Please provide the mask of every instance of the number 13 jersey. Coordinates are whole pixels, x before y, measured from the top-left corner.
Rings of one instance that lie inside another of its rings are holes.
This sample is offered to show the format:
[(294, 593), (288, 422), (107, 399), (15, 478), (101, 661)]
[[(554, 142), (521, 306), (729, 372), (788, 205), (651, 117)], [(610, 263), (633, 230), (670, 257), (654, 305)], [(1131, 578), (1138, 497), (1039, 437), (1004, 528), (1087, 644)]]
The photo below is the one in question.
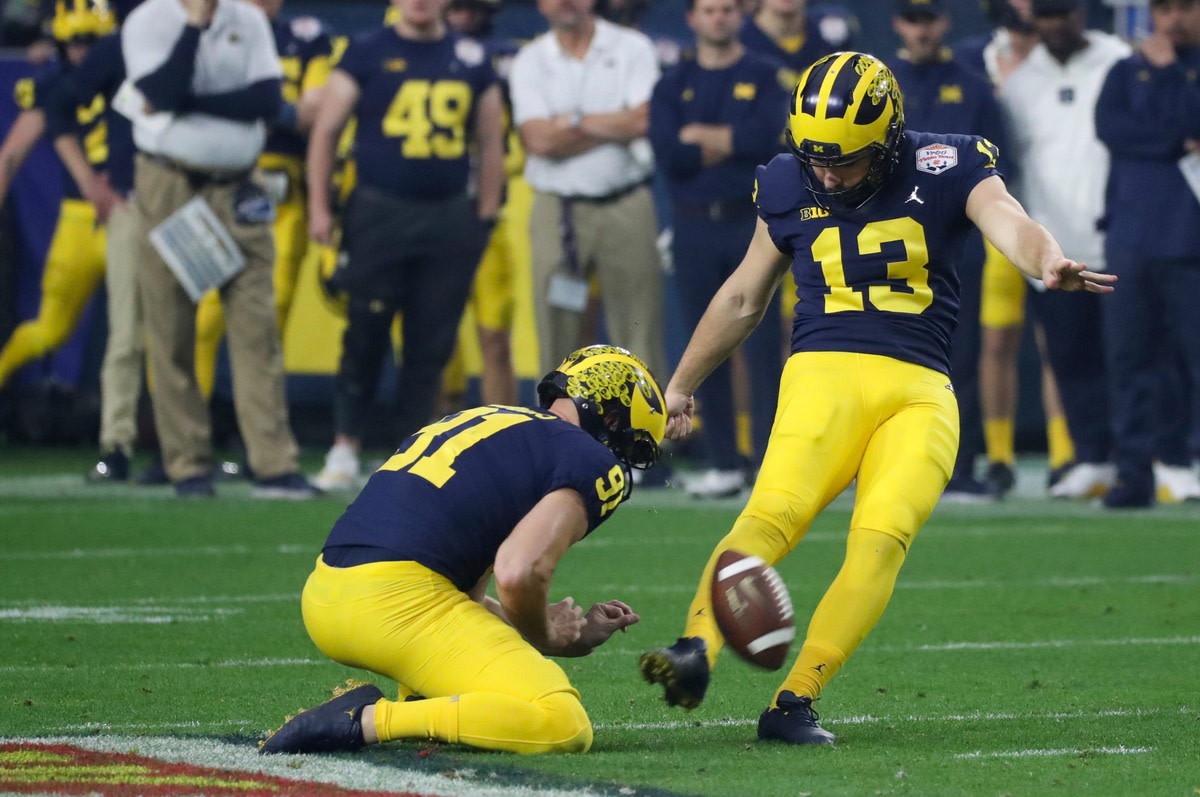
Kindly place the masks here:
[(842, 351), (881, 355), (925, 366), (948, 375), (950, 342), (959, 308), (960, 283), (956, 269), (965, 238), (973, 225), (965, 213), (967, 197), (976, 184), (997, 172), (997, 148), (981, 136), (941, 135), (906, 131), (895, 169), (878, 194), (856, 210), (830, 212), (819, 206), (807, 189), (801, 163), (788, 153), (757, 169), (755, 201), (777, 249), (792, 257), (792, 271), (797, 287), (791, 351)]

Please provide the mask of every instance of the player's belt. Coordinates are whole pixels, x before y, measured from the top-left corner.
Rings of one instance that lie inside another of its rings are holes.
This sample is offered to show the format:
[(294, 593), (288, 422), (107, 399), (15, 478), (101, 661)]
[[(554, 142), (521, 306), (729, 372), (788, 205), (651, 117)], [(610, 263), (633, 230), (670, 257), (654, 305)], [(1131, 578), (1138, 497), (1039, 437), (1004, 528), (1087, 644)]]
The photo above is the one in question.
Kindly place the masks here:
[(651, 186), (651, 180), (647, 178), (603, 195), (598, 196), (580, 195), (560, 195), (560, 199), (572, 202), (596, 204), (610, 204), (626, 197), (638, 190)]
[(181, 174), (187, 178), (189, 185), (193, 190), (198, 190), (205, 185), (216, 185), (241, 183), (251, 175), (252, 169), (229, 170), (219, 169), (209, 169), (179, 162), (161, 155), (142, 152), (140, 156), (163, 167)]
[(742, 199), (736, 200), (716, 200), (711, 202), (699, 203), (692, 202), (688, 203), (676, 202), (674, 205), (675, 213), (679, 215), (702, 218), (713, 221), (719, 221), (743, 217), (756, 214), (755, 203)]

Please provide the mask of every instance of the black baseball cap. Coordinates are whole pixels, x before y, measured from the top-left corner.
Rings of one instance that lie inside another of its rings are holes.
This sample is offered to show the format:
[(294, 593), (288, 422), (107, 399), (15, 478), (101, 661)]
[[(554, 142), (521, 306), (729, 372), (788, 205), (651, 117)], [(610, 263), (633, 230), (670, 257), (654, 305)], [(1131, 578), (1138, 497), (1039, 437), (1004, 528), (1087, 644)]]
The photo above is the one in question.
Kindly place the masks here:
[(944, 3), (940, 0), (898, 0), (895, 5), (895, 15), (906, 18), (935, 17), (940, 16), (945, 13)]
[(1069, 13), (1079, 9), (1083, 6), (1082, 0), (1033, 0), (1032, 5), (1032, 14), (1035, 16), (1050, 16)]

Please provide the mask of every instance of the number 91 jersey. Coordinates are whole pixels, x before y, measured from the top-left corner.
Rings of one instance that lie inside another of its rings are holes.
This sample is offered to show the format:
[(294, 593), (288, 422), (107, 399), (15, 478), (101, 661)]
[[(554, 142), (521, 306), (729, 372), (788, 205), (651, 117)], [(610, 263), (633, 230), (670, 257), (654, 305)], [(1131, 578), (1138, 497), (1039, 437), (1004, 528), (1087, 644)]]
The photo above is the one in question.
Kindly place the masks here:
[(517, 524), (545, 495), (566, 487), (581, 494), (587, 514), (589, 533), (614, 511), (631, 492), (626, 472), (611, 451), (579, 427), (547, 413), (523, 408), (491, 405), (455, 413), (416, 432), (371, 477), (359, 495), (336, 522), (324, 546), (368, 546), (382, 550), (380, 560), (416, 561), (443, 575), (465, 592), (473, 587), (494, 562), (496, 551)]
[(768, 165), (758, 167), (755, 200), (777, 249), (793, 257), (792, 270), (797, 287), (791, 351), (843, 351), (881, 355), (926, 366), (948, 375), (950, 342), (959, 308), (960, 281), (956, 270), (966, 236), (973, 226), (965, 213), (967, 197), (976, 184), (997, 172), (998, 149), (984, 138), (962, 135), (938, 135), (907, 131), (899, 149), (899, 162), (879, 193), (857, 210), (831, 213), (818, 205), (806, 188), (802, 164), (790, 154), (776, 156)]
[(499, 80), (483, 47), (477, 41), (449, 34), (436, 41), (420, 41), (402, 38), (390, 27), (356, 36), (335, 66), (353, 78), (361, 93), (356, 106), (357, 125), (354, 152), (359, 183), (396, 195), (413, 199), (445, 199), (465, 193), (469, 175), (469, 141), (473, 134), (476, 103), (482, 93)]

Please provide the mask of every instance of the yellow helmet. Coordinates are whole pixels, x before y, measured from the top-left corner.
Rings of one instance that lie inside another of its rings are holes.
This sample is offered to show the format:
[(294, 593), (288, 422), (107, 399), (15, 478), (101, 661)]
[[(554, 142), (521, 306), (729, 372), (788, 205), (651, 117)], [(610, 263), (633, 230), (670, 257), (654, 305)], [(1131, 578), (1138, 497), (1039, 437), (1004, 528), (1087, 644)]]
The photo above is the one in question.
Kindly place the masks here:
[(618, 458), (631, 467), (642, 469), (650, 467), (657, 462), (667, 420), (663, 395), (646, 365), (626, 349), (613, 346), (595, 345), (573, 351), (556, 369), (545, 376), (537, 386), (539, 404), (544, 410), (557, 398), (570, 398), (578, 409), (581, 427), (611, 450)]
[[(792, 95), (786, 137), (793, 153), (804, 165), (810, 191), (822, 206), (836, 205), (851, 209), (859, 207), (871, 198), (882, 186), (897, 161), (904, 128), (902, 95), (893, 73), (882, 61), (868, 54), (856, 52), (838, 52), (818, 60), (803, 73)], [(811, 172), (812, 166), (825, 167), (845, 165), (868, 156), (872, 158), (871, 167), (865, 179), (854, 186), (834, 192), (827, 191)]]
[(96, 38), (112, 32), (116, 26), (116, 19), (106, 0), (56, 0), (54, 16), (51, 25), (52, 34), (57, 42), (65, 43), (78, 39)]

